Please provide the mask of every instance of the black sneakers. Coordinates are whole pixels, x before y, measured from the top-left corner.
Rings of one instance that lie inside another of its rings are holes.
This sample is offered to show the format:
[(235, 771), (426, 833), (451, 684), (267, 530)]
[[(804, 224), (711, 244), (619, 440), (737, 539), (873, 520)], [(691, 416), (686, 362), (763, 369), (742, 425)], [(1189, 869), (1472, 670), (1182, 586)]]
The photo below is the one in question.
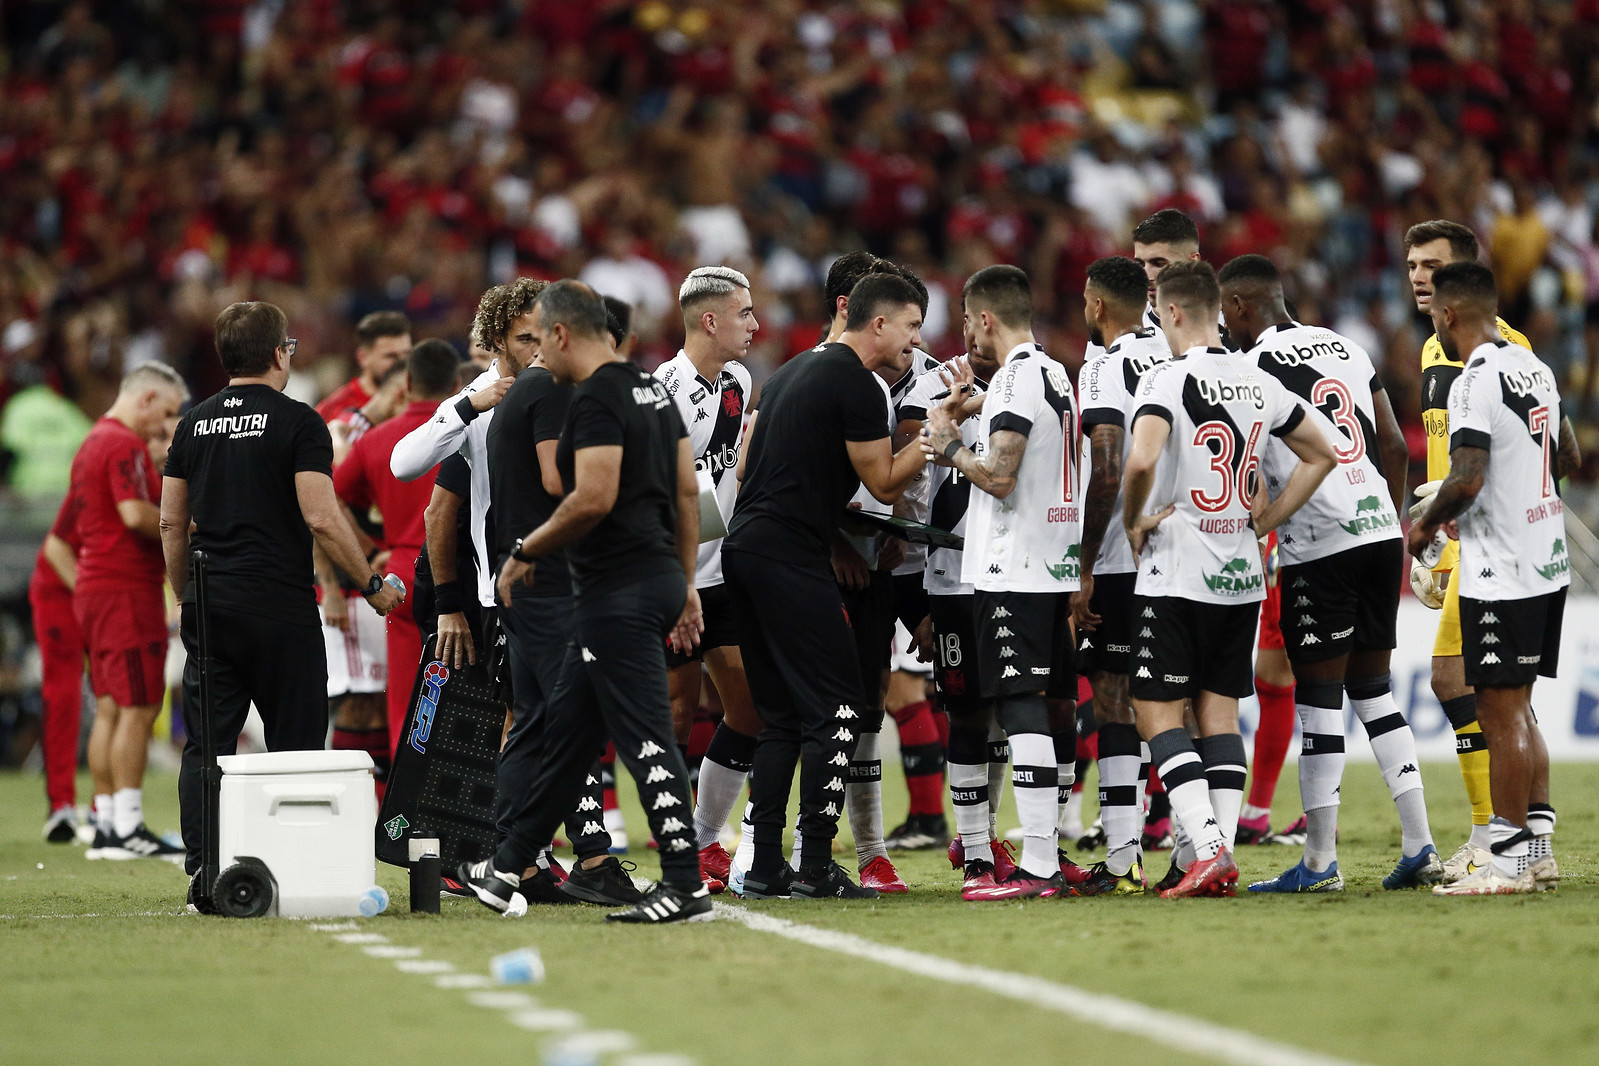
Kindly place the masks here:
[(136, 829), (125, 837), (109, 838), (105, 846), (100, 848), (99, 858), (109, 860), (129, 860), (143, 858), (154, 858), (180, 864), (184, 861), (185, 850), (169, 844), (152, 833), (142, 822)]
[(787, 899), (791, 897), (793, 884), (796, 874), (786, 861), (775, 875), (762, 875), (752, 872), (746, 873), (743, 879), (742, 890), (736, 894), (745, 899)]
[(709, 890), (702, 884), (692, 893), (659, 883), (633, 907), (606, 916), (606, 921), (635, 924), (664, 924), (674, 922), (700, 922), (713, 920), (715, 916)]
[[(826, 867), (801, 869), (794, 877), (791, 888), (792, 898), (820, 899), (825, 898), (852, 899), (878, 899), (879, 893), (876, 889), (863, 887), (852, 881), (842, 867), (836, 862), (830, 862)], [(746, 892), (750, 882), (746, 879)]]
[(562, 884), (549, 869), (539, 867), (533, 876), (522, 878), (517, 890), (530, 904), (574, 904), (578, 901), (571, 895), (562, 891)]
[(480, 902), (501, 914), (523, 912), (526, 908), (526, 897), (519, 897), (520, 878), (516, 874), (493, 870), (489, 860), (482, 860), (476, 863), (461, 863), (457, 869), (455, 879), (469, 887)]
[(942, 848), (949, 844), (950, 836), (946, 819), (941, 815), (909, 815), (904, 823), (896, 827), (886, 835), (884, 842), (886, 849), (909, 851)]
[(1153, 886), (1153, 890), (1157, 893), (1163, 892), (1175, 886), (1181, 882), (1186, 873), (1174, 860), (1165, 876)]
[(588, 902), (612, 906), (628, 906), (640, 904), (646, 899), (633, 883), (628, 872), (637, 868), (631, 861), (625, 864), (613, 856), (607, 856), (599, 865), (591, 869), (584, 869), (579, 862), (568, 871), (567, 878), (560, 886), (560, 891), (569, 897)]

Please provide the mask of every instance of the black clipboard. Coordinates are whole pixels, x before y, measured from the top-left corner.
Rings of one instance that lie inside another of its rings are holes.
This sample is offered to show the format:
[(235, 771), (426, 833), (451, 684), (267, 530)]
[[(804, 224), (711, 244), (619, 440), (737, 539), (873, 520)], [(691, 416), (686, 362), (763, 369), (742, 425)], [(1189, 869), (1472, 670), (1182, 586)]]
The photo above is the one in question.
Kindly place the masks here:
[(839, 527), (846, 533), (865, 536), (883, 534), (912, 543), (923, 544), (931, 547), (962, 550), (964, 546), (964, 537), (924, 523), (908, 519), (868, 512), (857, 508), (845, 508)]

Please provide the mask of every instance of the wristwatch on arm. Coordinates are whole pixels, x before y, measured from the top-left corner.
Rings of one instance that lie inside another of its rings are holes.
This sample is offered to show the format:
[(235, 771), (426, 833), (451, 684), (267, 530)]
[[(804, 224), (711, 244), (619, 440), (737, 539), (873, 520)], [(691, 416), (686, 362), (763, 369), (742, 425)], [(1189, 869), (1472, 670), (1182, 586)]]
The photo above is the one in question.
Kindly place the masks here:
[(525, 538), (518, 538), (514, 543), (510, 552), (510, 556), (518, 561), (525, 563), (531, 563), (535, 562), (535, 558), (523, 555), (522, 550)]
[(373, 572), (370, 577), (368, 583), (361, 589), (361, 593), (365, 598), (369, 599), (378, 593), (383, 589), (385, 582), (383, 577)]

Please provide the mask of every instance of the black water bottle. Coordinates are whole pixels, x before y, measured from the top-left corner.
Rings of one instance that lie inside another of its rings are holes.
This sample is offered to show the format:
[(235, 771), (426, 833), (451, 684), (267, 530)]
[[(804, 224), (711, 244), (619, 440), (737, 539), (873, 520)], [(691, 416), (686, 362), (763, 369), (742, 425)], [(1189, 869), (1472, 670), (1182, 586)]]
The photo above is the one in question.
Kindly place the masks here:
[(412, 860), (409, 871), (410, 908), (413, 913), (440, 913), (440, 891), (441, 863), (438, 854), (428, 854)]

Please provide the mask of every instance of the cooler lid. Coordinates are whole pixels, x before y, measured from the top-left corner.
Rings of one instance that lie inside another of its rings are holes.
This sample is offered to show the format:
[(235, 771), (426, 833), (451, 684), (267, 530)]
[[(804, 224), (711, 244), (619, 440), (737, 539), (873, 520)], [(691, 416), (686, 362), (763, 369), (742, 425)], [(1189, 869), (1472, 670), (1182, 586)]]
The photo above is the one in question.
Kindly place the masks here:
[(224, 774), (247, 775), (268, 775), (370, 771), (375, 765), (366, 751), (333, 750), (267, 752), (218, 757), (218, 763)]

